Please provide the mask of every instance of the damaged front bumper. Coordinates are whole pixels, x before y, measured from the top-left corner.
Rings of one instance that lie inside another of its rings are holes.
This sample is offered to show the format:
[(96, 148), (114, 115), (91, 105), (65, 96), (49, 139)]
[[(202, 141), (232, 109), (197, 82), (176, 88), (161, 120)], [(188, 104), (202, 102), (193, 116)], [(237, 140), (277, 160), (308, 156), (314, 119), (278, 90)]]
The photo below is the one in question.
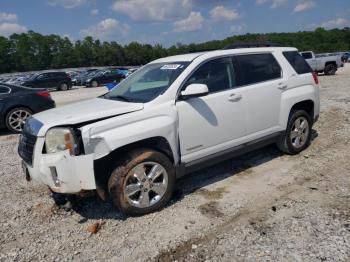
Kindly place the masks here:
[(32, 165), (24, 163), (25, 168), (28, 172), (25, 171), (26, 175), (35, 181), (46, 185), (50, 187), (52, 191), (59, 193), (75, 194), (85, 190), (92, 190), (96, 189), (93, 161), (93, 154), (74, 156), (70, 155), (68, 150), (50, 154), (41, 153), (44, 146), (44, 138), (38, 137), (34, 148)]

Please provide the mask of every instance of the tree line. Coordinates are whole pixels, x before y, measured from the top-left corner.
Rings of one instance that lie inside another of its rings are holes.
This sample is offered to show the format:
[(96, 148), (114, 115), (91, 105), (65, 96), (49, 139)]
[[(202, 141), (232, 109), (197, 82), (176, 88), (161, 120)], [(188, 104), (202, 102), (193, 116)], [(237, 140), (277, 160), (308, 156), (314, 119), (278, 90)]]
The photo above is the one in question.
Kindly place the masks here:
[(283, 46), (292, 46), (302, 50), (312, 50), (315, 52), (329, 52), (346, 51), (350, 50), (350, 29), (348, 27), (341, 29), (326, 30), (322, 28), (318, 28), (313, 31), (306, 31), (291, 33), (248, 34), (229, 37), (225, 39), (196, 44), (190, 44), (186, 45), (179, 43), (167, 48), (160, 45), (141, 44), (137, 42), (132, 42), (124, 46), (119, 44), (115, 41), (108, 42), (106, 41), (102, 42), (89, 36), (81, 40), (73, 42), (68, 38), (57, 35), (44, 35), (31, 31), (19, 34), (13, 34), (7, 38), (0, 36), (0, 73), (18, 72), (51, 69), (98, 66), (129, 65), (142, 65), (152, 60), (166, 56), (208, 50), (221, 49), (230, 44), (238, 42), (270, 42), (277, 43)]

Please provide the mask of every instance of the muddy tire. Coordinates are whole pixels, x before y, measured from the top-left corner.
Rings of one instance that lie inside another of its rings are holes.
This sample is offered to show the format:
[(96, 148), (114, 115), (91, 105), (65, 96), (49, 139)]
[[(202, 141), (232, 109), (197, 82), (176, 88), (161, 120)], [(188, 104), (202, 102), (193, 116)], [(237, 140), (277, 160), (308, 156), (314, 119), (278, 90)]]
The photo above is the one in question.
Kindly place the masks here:
[(146, 149), (133, 150), (115, 169), (110, 176), (108, 183), (108, 188), (111, 199), (118, 209), (124, 214), (132, 216), (139, 216), (153, 212), (162, 208), (167, 204), (171, 197), (174, 189), (175, 181), (175, 170), (173, 164), (167, 156), (157, 151)]
[(298, 154), (309, 146), (311, 138), (311, 134), (312, 122), (311, 118), (307, 112), (303, 110), (296, 110), (291, 112), (288, 123), (286, 131), (281, 135), (277, 143), (278, 148), (285, 153), (293, 155)]
[(332, 64), (329, 64), (325, 66), (325, 70), (324, 71), (325, 75), (335, 75), (335, 74), (337, 70), (337, 69), (336, 65)]

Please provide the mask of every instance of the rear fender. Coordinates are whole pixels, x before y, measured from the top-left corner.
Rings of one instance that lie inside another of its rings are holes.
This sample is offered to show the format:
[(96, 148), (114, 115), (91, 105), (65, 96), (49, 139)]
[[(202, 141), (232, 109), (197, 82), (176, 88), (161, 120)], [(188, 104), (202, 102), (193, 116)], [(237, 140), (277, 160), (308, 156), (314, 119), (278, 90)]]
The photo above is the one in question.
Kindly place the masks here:
[(318, 98), (318, 93), (315, 89), (319, 88), (312, 85), (304, 85), (306, 86), (302, 86), (290, 89), (283, 92), (281, 101), (280, 124), (282, 130), (285, 130), (287, 126), (290, 113), (291, 110), (294, 105), (298, 103), (306, 100), (310, 100), (313, 101), (315, 106), (314, 111), (314, 116), (310, 116), (313, 118), (317, 113), (318, 116), (319, 107), (319, 103), (317, 102)]

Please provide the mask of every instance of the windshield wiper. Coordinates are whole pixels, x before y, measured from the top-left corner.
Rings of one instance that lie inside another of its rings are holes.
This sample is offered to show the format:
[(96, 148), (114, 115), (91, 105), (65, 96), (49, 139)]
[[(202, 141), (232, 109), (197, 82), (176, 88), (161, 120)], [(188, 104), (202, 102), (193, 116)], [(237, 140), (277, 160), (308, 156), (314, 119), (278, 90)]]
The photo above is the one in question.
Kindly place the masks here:
[(117, 95), (115, 96), (108, 96), (109, 99), (113, 99), (122, 100), (126, 102), (132, 102), (132, 99), (122, 95)]

